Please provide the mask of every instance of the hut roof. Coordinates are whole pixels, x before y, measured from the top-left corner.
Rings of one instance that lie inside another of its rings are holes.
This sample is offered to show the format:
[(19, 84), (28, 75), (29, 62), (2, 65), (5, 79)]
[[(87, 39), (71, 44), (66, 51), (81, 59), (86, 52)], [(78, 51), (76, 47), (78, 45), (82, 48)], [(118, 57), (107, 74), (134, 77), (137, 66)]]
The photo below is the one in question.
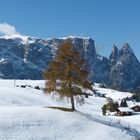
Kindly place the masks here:
[(130, 108), (135, 107), (137, 107), (135, 106), (140, 107), (140, 104), (132, 104), (128, 107), (132, 107)]
[(131, 108), (125, 107), (119, 107), (118, 110), (122, 112), (134, 112)]

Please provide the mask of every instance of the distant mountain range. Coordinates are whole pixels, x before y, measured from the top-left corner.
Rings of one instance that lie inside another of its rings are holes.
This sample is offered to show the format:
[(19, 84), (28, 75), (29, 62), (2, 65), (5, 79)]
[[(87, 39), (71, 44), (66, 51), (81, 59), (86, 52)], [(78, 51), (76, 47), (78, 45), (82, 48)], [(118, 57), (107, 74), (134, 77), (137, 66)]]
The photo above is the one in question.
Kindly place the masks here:
[(0, 77), (4, 79), (42, 79), (42, 72), (47, 68), (49, 63), (53, 58), (57, 49), (60, 45), (63, 42), (68, 38), (72, 40), (73, 45), (79, 49), (86, 59), (88, 63), (90, 73), (89, 77), (92, 81), (105, 84), (109, 87), (120, 90), (127, 91), (131, 91), (135, 89), (140, 86), (140, 63), (130, 47), (126, 42), (120, 50), (114, 45), (111, 53), (109, 59), (96, 53), (94, 42), (95, 41), (91, 38), (79, 37), (71, 36), (63, 38), (57, 38), (43, 39), (24, 36), (17, 35), (10, 37), (0, 37)]

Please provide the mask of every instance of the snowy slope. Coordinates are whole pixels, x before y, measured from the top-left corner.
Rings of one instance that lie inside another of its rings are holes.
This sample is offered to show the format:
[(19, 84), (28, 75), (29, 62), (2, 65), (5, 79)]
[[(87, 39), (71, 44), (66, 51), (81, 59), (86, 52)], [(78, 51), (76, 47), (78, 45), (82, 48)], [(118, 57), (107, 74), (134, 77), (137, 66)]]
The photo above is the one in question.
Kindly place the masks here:
[(6, 107), (0, 109), (0, 119), (3, 120), (0, 124), (0, 139), (26, 140), (31, 139), (29, 140), (36, 139), (43, 140), (41, 139), (50, 140), (81, 140), (79, 139), (88, 140), (96, 139), (100, 136), (101, 140), (109, 139), (114, 140), (114, 136), (117, 139), (121, 139), (123, 136), (123, 139), (131, 139), (131, 137), (120, 131), (114, 128), (96, 123), (89, 120), (83, 117), (73, 113), (65, 113), (61, 111), (53, 110), (40, 107), (18, 107), (10, 108)]
[[(91, 140), (95, 139), (104, 140), (133, 140), (134, 138), (132, 133), (131, 135), (129, 130), (128, 132), (124, 127), (125, 123), (127, 125), (128, 120), (121, 119), (122, 126), (118, 125), (118, 121), (121, 118), (106, 117), (102, 116), (101, 107), (104, 103), (106, 99), (95, 97), (91, 97), (86, 100), (84, 106), (75, 105), (78, 111), (72, 112), (65, 112), (57, 110), (46, 108), (48, 106), (65, 106), (69, 107), (71, 105), (65, 101), (61, 102), (57, 100), (53, 100), (53, 98), (44, 94), (42, 91), (31, 88), (26, 88), (14, 87), (14, 80), (0, 80), (0, 140)], [(17, 79), (16, 84), (17, 85), (25, 84), (33, 86), (39, 85), (43, 87), (44, 85), (44, 81), (32, 81), (28, 80), (18, 81)], [(133, 122), (129, 122), (138, 132), (140, 127), (140, 123), (136, 126)]]
[(99, 84), (95, 84), (94, 89), (103, 94), (105, 94), (106, 97), (110, 97), (114, 100), (120, 100), (127, 97), (131, 97), (133, 95), (131, 93), (127, 92), (122, 92), (110, 89), (104, 88), (99, 88)]

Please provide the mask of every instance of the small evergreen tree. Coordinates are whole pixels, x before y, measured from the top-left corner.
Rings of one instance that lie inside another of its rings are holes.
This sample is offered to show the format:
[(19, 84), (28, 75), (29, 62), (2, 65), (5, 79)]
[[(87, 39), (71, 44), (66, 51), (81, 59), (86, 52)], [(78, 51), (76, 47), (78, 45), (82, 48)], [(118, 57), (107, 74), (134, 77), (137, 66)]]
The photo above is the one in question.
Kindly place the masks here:
[(109, 97), (108, 99), (107, 97), (107, 103), (103, 105), (102, 109), (103, 115), (105, 115), (107, 110), (111, 112), (112, 112), (116, 111), (119, 106), (118, 102), (113, 101), (113, 99)]
[(78, 102), (84, 101), (83, 100), (82, 96), (85, 92), (82, 91), (82, 88), (92, 89), (92, 84), (88, 79), (88, 72), (86, 69), (86, 62), (84, 58), (82, 56), (78, 49), (77, 49), (72, 45), (71, 40), (68, 40), (62, 44), (58, 49), (56, 53), (56, 55), (53, 61), (50, 63), (48, 68), (44, 74), (44, 77), (46, 81), (45, 88), (45, 92), (47, 93), (51, 93), (52, 91), (56, 91), (62, 99), (65, 97), (66, 97), (70, 98), (71, 102), (71, 109), (74, 110), (75, 110), (74, 99), (75, 95), (77, 97), (78, 95)]
[(128, 107), (126, 100), (127, 99), (122, 99), (120, 105), (122, 107)]
[(104, 106), (103, 104), (102, 111), (103, 115), (106, 115), (107, 107), (106, 103)]
[(107, 103), (113, 103), (114, 102), (112, 98), (111, 97), (107, 97), (106, 100)]
[(116, 110), (119, 106), (118, 102), (110, 102), (106, 104), (107, 106), (107, 110), (109, 110), (111, 112), (117, 111)]

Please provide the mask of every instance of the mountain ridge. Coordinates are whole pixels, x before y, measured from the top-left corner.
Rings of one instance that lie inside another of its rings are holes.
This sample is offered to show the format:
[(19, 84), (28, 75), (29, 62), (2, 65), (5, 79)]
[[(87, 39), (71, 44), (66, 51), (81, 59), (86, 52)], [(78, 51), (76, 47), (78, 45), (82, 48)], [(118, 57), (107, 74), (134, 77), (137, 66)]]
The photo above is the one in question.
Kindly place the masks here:
[(54, 58), (57, 48), (67, 39), (71, 39), (74, 46), (78, 48), (87, 61), (88, 62), (90, 75), (89, 77), (92, 81), (105, 84), (109, 87), (120, 90), (126, 91), (130, 91), (135, 89), (140, 86), (140, 64), (129, 44), (125, 43), (121, 49), (119, 49), (114, 45), (111, 53), (108, 58), (97, 54), (95, 47), (94, 40), (89, 37), (83, 37), (71, 36), (65, 37), (44, 39), (33, 37), (18, 35), (10, 36), (0, 37), (0, 77), (6, 79), (42, 79), (42, 72), (47, 69), (49, 62)]

